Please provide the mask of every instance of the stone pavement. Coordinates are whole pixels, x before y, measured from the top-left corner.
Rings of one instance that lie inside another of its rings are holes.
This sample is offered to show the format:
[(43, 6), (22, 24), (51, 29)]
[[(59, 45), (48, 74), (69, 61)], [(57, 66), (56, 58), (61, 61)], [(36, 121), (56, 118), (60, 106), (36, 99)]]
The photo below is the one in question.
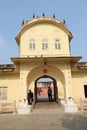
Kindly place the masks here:
[(11, 114), (0, 114), (0, 130), (87, 130), (87, 112), (70, 113), (65, 113), (65, 112), (60, 109), (62, 108), (57, 108), (53, 109), (34, 109), (32, 113), (28, 115)]

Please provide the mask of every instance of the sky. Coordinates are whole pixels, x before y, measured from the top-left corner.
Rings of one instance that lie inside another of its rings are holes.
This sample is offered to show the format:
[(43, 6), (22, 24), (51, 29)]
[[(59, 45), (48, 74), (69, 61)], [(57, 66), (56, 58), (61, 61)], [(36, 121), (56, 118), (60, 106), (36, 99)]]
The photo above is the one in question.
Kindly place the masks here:
[(67, 27), (72, 34), (73, 36), (73, 38), (70, 44), (71, 46), (71, 55), (74, 56), (80, 56), (84, 57), (80, 60), (83, 62), (87, 62), (87, 21), (87, 0), (46, 0), (0, 0), (0, 64), (12, 64), (11, 57), (18, 57), (18, 46), (15, 40), (15, 38), (21, 28), (22, 22), (24, 20), (26, 21), (32, 19), (33, 14), (35, 14), (35, 16), (42, 16), (43, 12), (45, 13), (45, 16), (52, 17), (54, 13), (55, 15), (57, 20), (63, 21), (65, 19)]

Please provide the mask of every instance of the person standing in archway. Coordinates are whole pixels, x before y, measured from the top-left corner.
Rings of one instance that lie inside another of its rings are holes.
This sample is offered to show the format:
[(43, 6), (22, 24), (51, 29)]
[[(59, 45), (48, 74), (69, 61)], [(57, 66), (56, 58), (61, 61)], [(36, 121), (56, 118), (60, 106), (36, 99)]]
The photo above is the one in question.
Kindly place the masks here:
[(32, 105), (33, 99), (33, 91), (32, 93), (30, 89), (28, 95), (28, 104), (31, 105)]
[(52, 100), (52, 90), (49, 85), (48, 90), (48, 97), (50, 103)]

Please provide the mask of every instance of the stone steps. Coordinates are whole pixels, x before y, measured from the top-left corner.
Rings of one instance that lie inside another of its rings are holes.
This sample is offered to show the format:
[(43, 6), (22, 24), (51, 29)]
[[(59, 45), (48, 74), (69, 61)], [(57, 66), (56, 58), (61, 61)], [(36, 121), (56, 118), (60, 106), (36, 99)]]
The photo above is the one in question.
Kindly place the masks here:
[(45, 101), (40, 101), (36, 102), (36, 103), (33, 110), (32, 109), (32, 114), (54, 114), (62, 112), (61, 108), (57, 103), (53, 101), (54, 102), (48, 102), (47, 100)]
[(34, 107), (34, 109), (51, 109), (58, 108), (58, 104), (55, 102), (37, 102)]
[(58, 108), (54, 109), (33, 109), (32, 114), (58, 114), (59, 112), (59, 114), (64, 112), (61, 108)]

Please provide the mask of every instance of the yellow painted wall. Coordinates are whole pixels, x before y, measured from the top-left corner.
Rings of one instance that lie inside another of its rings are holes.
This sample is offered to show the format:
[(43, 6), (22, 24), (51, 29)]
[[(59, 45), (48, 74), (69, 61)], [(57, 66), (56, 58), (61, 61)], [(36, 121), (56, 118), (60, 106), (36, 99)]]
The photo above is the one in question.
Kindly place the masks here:
[(81, 97), (82, 100), (83, 99), (85, 98), (84, 87), (84, 85), (87, 85), (87, 71), (83, 71), (85, 70), (81, 71), (72, 72), (72, 80), (73, 92), (74, 98), (76, 102), (79, 102)]
[[(12, 101), (16, 100), (17, 102), (22, 99), (24, 99), (24, 89), (22, 85), (20, 85), (20, 79), (19, 74), (16, 74), (12, 75), (14, 74), (11, 75), (7, 74), (2, 76), (0, 74), (0, 86), (7, 86), (8, 88), (7, 97), (7, 101)], [(87, 72), (85, 71), (72, 71), (72, 83), (73, 97), (75, 102), (80, 102), (80, 98), (84, 99), (85, 98), (84, 91), (84, 85), (87, 85)], [(58, 97), (62, 99), (63, 99), (65, 95), (64, 95), (65, 93), (64, 86), (65, 82), (64, 84), (64, 78), (61, 72), (56, 69), (58, 68), (53, 69), (52, 67), (48, 66), (47, 68), (48, 72), (47, 75), (52, 77), (56, 79), (57, 83), (58, 91)], [(35, 86), (34, 82), (37, 78), (42, 76), (44, 75), (43, 71), (43, 67), (38, 67), (34, 69), (30, 72), (30, 75), (29, 72), (29, 67), (30, 66), (26, 65), (24, 65), (24, 67), (26, 66), (26, 71), (25, 73), (24, 71), (24, 76), (26, 72), (27, 73), (26, 81), (28, 82), (25, 82), (29, 84), (27, 84), (28, 89), (31, 89), (34, 93), (34, 84)], [(1, 103), (3, 101), (1, 100), (0, 100)]]
[[(65, 96), (64, 90), (65, 84), (64, 85), (65, 80), (64, 82), (64, 77), (61, 71), (55, 67), (49, 66), (45, 67), (47, 70), (46, 76), (47, 75), (54, 78), (57, 82), (58, 92), (59, 99), (60, 98), (64, 98)], [(33, 68), (31, 72), (29, 73), (29, 69), (27, 65), (26, 70), (28, 70), (27, 73), (28, 73), (27, 80), (28, 85), (27, 83), (27, 88), (32, 90), (34, 93), (34, 89), (35, 85), (34, 83), (36, 79), (41, 77), (45, 75), (44, 71), (43, 73), (44, 67), (45, 66), (38, 66), (37, 68)], [(33, 64), (32, 67), (34, 67)]]
[[(20, 99), (20, 90), (21, 92), (20, 87), (20, 79), (19, 74), (13, 74), (15, 75), (11, 74), (5, 74), (1, 76), (0, 74), (0, 87), (2, 87), (6, 86), (7, 88), (7, 101), (21, 100)], [(0, 101), (1, 103), (1, 99)]]
[[(49, 23), (38, 23), (40, 24), (36, 24), (31, 27), (27, 28), (27, 30), (24, 30), (26, 31), (22, 34), (20, 42), (20, 57), (25, 56), (29, 56), (27, 55), (32, 56), (38, 55), (53, 56), (70, 56), (69, 47), (69, 42), (68, 35), (61, 29), (57, 26), (53, 24)], [(35, 50), (30, 50), (29, 47), (30, 39), (34, 39), (35, 41), (35, 48), (36, 46)], [(42, 47), (42, 41), (43, 39), (47, 39), (48, 43), (48, 48), (47, 50), (43, 50)], [(60, 44), (61, 48), (62, 49), (57, 50), (59, 49), (55, 49), (55, 39), (59, 39)]]
[[(22, 100), (27, 97), (28, 90), (31, 89), (33, 93), (34, 92), (35, 82), (37, 79), (45, 75), (49, 76), (55, 79), (57, 83), (58, 91), (58, 97), (62, 99), (66, 98), (68, 96), (73, 96), (74, 100), (77, 102), (81, 101), (80, 100), (80, 98), (85, 98), (84, 95), (84, 85), (86, 85), (87, 83), (87, 72), (85, 71), (72, 71), (71, 73), (71, 66), (68, 60), (67, 62), (65, 61), (52, 61), (47, 63), (47, 65), (44, 65), (44, 62), (42, 58), (42, 61), (36, 61), (36, 62), (33, 60), (30, 62), (21, 63), (17, 66), (20, 72), (20, 74), (16, 74), (13, 72), (12, 71), (13, 74), (7, 74), (3, 72), (5, 74), (1, 75), (0, 76), (0, 86), (7, 86), (8, 88), (8, 95), (7, 100), (16, 100), (17, 102), (21, 99)], [(35, 24), (31, 26), (27, 26), (28, 28), (24, 30), (20, 38), (19, 53), (19, 57), (36, 56), (44, 55), (45, 56), (51, 57), (51, 56), (55, 58), (56, 56), (60, 57), (65, 56), (70, 56), (69, 43), (68, 35), (63, 29), (58, 26), (58, 24), (43, 22), (45, 23), (35, 23)], [(48, 43), (48, 49), (46, 50), (42, 50), (42, 41), (43, 39), (47, 39)], [(35, 41), (35, 50), (30, 50), (29, 47), (30, 39), (34, 39)], [(56, 50), (55, 49), (55, 39), (59, 39), (61, 48)], [(43, 69), (47, 69), (47, 73), (44, 73)]]

